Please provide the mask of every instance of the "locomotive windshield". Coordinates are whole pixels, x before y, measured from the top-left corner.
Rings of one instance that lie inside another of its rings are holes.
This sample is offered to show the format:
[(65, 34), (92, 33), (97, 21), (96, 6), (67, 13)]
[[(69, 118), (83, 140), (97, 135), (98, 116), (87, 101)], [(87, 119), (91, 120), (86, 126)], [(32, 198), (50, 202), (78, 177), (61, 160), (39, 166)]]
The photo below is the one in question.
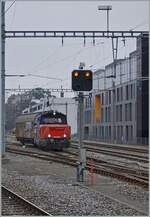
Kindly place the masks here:
[(49, 115), (42, 115), (40, 119), (40, 124), (67, 124), (66, 116), (64, 115), (53, 115), (47, 114)]

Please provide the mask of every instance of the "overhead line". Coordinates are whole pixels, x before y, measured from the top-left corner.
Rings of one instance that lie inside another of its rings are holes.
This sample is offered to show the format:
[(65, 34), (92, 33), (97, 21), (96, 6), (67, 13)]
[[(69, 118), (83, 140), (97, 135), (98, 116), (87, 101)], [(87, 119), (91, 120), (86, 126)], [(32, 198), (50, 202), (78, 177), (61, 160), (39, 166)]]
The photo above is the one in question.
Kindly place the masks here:
[(13, 5), (16, 1), (17, 0), (14, 0), (8, 8), (6, 9), (5, 13), (5, 15), (8, 11)]

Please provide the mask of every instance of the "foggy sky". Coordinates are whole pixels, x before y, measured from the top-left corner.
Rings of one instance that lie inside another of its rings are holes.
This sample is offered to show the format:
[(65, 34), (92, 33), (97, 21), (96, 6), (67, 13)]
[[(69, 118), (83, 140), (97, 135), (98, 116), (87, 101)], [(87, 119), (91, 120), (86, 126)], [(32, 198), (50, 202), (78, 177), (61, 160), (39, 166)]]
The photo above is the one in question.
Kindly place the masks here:
[[(88, 39), (85, 48), (83, 43), (83, 39), (64, 39), (64, 46), (61, 45), (61, 39), (49, 38), (37, 38), (31, 39), (23, 38), (21, 39), (6, 39), (6, 74), (26, 74), (31, 73), (37, 75), (41, 75), (64, 79), (62, 83), (60, 81), (44, 79), (35, 77), (15, 78), (6, 78), (6, 88), (18, 88), (19, 84), (23, 88), (45, 87), (46, 88), (60, 88), (61, 83), (64, 88), (70, 88), (71, 82), (71, 77), (70, 77), (72, 70), (78, 67), (80, 62), (85, 62), (87, 68), (91, 67), (92, 71), (103, 67), (112, 61), (111, 39), (96, 39), (96, 43), (95, 48), (92, 44), (92, 39)], [(149, 1), (116, 1), (92, 2), (88, 1), (88, 2), (23, 2), (17, 2), (10, 8), (6, 14), (6, 30), (65, 30), (91, 30), (95, 31), (100, 30), (106, 30), (106, 11), (98, 11), (98, 5), (112, 5), (112, 11), (110, 11), (110, 30), (129, 30), (133, 28), (135, 30), (148, 30), (149, 6)], [(125, 48), (123, 43), (120, 39), (118, 53), (120, 58), (126, 56), (135, 49), (135, 39), (127, 39)], [(6, 10), (11, 3), (7, 1), (6, 6)]]

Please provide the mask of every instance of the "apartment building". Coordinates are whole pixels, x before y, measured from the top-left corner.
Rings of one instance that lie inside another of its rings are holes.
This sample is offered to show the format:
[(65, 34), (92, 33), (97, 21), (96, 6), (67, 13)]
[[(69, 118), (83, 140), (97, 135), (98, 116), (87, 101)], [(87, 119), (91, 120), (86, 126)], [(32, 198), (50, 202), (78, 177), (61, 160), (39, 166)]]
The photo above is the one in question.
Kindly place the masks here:
[[(149, 84), (148, 79), (149, 75), (148, 58), (148, 51), (149, 47), (148, 42), (148, 36), (143, 38), (139, 37), (137, 40), (136, 50), (134, 52), (130, 53), (128, 58), (122, 59), (118, 59), (114, 66), (114, 62), (113, 62), (105, 66), (105, 69), (100, 69), (95, 72), (94, 73), (93, 89), (96, 91), (91, 92), (88, 97), (85, 98), (84, 107), (84, 138), (108, 142), (138, 144), (136, 143), (144, 144), (148, 144), (148, 121), (149, 117), (148, 98), (148, 86)], [(100, 115), (99, 113), (100, 118), (96, 120), (95, 111), (95, 96), (98, 96), (100, 99)], [(114, 68), (116, 65), (116, 78), (112, 78), (112, 75), (114, 75)]]

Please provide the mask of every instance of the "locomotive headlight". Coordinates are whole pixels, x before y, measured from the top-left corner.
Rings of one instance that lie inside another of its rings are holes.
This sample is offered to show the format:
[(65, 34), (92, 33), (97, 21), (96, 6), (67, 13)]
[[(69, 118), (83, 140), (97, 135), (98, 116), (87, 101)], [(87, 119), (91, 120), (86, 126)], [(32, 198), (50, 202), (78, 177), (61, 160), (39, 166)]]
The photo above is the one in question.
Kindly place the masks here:
[(66, 138), (66, 134), (64, 134), (64, 138)]
[(52, 137), (50, 136), (52, 135), (48, 134), (48, 138)]

